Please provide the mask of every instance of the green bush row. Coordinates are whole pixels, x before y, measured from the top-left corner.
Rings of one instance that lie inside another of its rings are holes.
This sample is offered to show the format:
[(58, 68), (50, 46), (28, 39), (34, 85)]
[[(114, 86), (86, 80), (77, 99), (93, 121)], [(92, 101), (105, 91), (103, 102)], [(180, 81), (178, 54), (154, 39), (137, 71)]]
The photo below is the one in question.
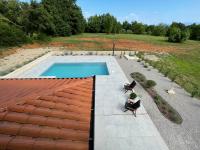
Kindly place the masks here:
[(131, 77), (133, 78), (140, 83), (153, 99), (157, 106), (160, 112), (168, 119), (173, 122), (177, 124), (181, 124), (183, 120), (182, 119), (182, 118), (178, 112), (169, 104), (168, 105), (167, 101), (162, 98), (153, 88), (156, 84), (156, 82), (152, 80), (146, 80), (146, 77), (142, 74), (138, 72), (133, 72), (135, 73), (131, 73)]
[(131, 77), (133, 78), (140, 83), (145, 87), (147, 88), (151, 88), (155, 86), (156, 86), (156, 82), (152, 80), (147, 80), (145, 76), (142, 74), (138, 72), (133, 72), (135, 73), (131, 73)]

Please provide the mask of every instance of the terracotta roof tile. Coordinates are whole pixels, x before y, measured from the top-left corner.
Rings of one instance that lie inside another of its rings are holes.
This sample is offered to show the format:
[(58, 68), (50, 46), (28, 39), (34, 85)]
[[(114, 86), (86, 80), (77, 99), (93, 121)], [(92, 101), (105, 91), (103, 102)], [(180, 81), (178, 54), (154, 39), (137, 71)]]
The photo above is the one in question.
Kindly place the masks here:
[(92, 102), (93, 78), (86, 78), (84, 79), (6, 79), (0, 80), (0, 149), (4, 150), (39, 150), (37, 149), (53, 150), (57, 149), (62, 150), (85, 150), (89, 148), (91, 112)]
[(8, 135), (0, 134), (0, 148), (1, 150), (5, 150), (6, 149), (9, 142), (11, 141), (12, 137), (13, 136)]

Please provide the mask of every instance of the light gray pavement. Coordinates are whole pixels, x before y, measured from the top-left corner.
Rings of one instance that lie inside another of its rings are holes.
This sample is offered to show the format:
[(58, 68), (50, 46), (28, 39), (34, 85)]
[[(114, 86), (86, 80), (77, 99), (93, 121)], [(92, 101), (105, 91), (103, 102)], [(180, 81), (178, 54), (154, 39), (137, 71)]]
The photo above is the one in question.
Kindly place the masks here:
[[(168, 146), (170, 150), (200, 150), (200, 100), (195, 99), (190, 97), (191, 96), (176, 84), (172, 83), (169, 79), (165, 77), (161, 74), (155, 69), (151, 69), (149, 72), (148, 69), (143, 67), (142, 63), (132, 60), (128, 60), (124, 59), (116, 58), (126, 75), (129, 80), (130, 81), (134, 80), (130, 77), (130, 73), (135, 72), (139, 72), (145, 75), (149, 79), (153, 80), (157, 82), (155, 89), (164, 99), (168, 101), (171, 106), (172, 106), (179, 112), (183, 119), (183, 123), (180, 125), (175, 124), (164, 118), (157, 108), (151, 97), (147, 95), (143, 88), (138, 84), (135, 89), (137, 93), (141, 94), (143, 97), (143, 104), (146, 110), (161, 134)], [(176, 95), (168, 95), (164, 90), (170, 89), (173, 84), (175, 88)]]
[(148, 149), (157, 150), (166, 150), (168, 149), (166, 145), (160, 135), (143, 106), (138, 110), (136, 119), (130, 112), (124, 113), (123, 109), (125, 102), (128, 97), (128, 94), (124, 94), (124, 90), (122, 90), (123, 85), (128, 81), (124, 73), (119, 66), (116, 60), (112, 57), (106, 57), (110, 59), (104, 59), (108, 66), (109, 72), (110, 70), (110, 75), (105, 77), (101, 76), (97, 76), (96, 84), (95, 107), (95, 150), (150, 150)]
[[(128, 81), (123, 71), (122, 71), (115, 58), (110, 56), (51, 56), (44, 60), (33, 66), (27, 70), (20, 73), (18, 72), (16, 75), (12, 74), (12, 77), (29, 77), (38, 77), (49, 67), (54, 63), (81, 62), (106, 62), (107, 64), (110, 75), (106, 76), (97, 76), (96, 80), (95, 103), (95, 137), (95, 141), (94, 145), (96, 150), (150, 150), (168, 150), (168, 148), (157, 129), (150, 118), (143, 106), (143, 105), (138, 109), (137, 113), (137, 117), (134, 117), (131, 112), (123, 113), (123, 108), (124, 104), (128, 97), (128, 94), (124, 94), (124, 92), (122, 89), (123, 85)], [(149, 96), (145, 93), (141, 93), (143, 97)]]

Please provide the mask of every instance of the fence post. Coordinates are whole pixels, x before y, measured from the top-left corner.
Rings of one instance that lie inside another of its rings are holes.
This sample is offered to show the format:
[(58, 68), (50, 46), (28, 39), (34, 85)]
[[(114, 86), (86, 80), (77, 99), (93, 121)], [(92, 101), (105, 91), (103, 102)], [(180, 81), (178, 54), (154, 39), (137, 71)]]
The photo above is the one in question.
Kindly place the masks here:
[(115, 46), (115, 42), (113, 42), (113, 54), (112, 54), (114, 57)]

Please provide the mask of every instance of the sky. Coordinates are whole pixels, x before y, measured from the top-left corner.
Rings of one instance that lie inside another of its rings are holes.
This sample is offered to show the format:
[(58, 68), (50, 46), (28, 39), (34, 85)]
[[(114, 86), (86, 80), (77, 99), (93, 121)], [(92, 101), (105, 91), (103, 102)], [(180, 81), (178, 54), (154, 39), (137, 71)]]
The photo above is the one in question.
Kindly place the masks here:
[(174, 21), (189, 24), (196, 22), (196, 23), (200, 23), (200, 0), (77, 0), (77, 4), (82, 8), (83, 13), (86, 18), (93, 15), (97, 14), (110, 13), (116, 17), (121, 22), (126, 20), (130, 22), (133, 21), (137, 21), (142, 22), (148, 24), (155, 24), (164, 23), (169, 24)]
[[(77, 0), (77, 4), (82, 8), (83, 15), (87, 18), (90, 16), (97, 14), (109, 13), (113, 15), (121, 22), (126, 20), (130, 22), (135, 21), (142, 22), (146, 24), (155, 24), (164, 23), (169, 24), (174, 21), (179, 22), (181, 22), (187, 24), (196, 23), (200, 23), (200, 0)], [(29, 0), (20, 0), (23, 1), (31, 1)]]

